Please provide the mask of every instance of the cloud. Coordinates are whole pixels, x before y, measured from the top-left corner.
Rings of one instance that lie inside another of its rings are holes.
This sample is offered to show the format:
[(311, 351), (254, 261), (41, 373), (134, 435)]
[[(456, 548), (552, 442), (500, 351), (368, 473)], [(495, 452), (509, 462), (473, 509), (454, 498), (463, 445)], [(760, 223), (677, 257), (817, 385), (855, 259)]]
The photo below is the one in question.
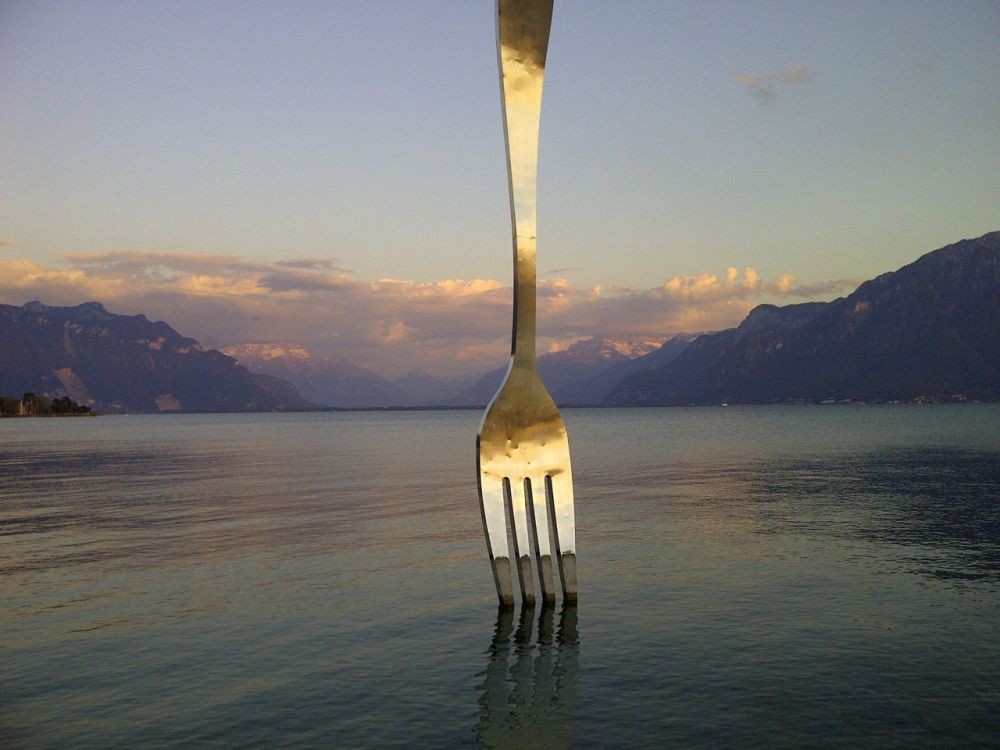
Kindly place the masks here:
[[(212, 348), (252, 341), (295, 341), (323, 354), (336, 354), (391, 376), (416, 367), (439, 374), (478, 372), (498, 365), (508, 356), (512, 294), (511, 287), (493, 279), (445, 279), (427, 282), (386, 278), (366, 282), (345, 274), (332, 262), (314, 263), (309, 259), (268, 263), (235, 256), (152, 252), (67, 254), (60, 265), (44, 265), (25, 259), (0, 259), (0, 300), (13, 305), (37, 298), (49, 304), (73, 305), (94, 298), (121, 314), (145, 313)], [(801, 286), (790, 273), (765, 280), (750, 266), (726, 269), (722, 274), (677, 275), (652, 288), (578, 286), (563, 278), (538, 280), (539, 337), (541, 349), (599, 333), (665, 338), (679, 331), (716, 329), (736, 325), (756, 303), (770, 299), (828, 297), (853, 287), (857, 280), (846, 279)]]
[(801, 64), (794, 64), (783, 70), (775, 72), (762, 74), (738, 74), (735, 81), (747, 88), (748, 92), (764, 105), (769, 104), (776, 100), (779, 87), (801, 84), (810, 81), (815, 77), (811, 67)]
[(574, 271), (584, 270), (584, 266), (567, 266), (563, 267), (551, 269), (545, 272), (547, 276), (548, 275), (558, 275), (563, 274)]
[(12, 245), (14, 244), (13, 240), (10, 239), (5, 237), (0, 237), (0, 246), (5, 246)]
[(327, 271), (335, 271), (341, 273), (350, 273), (340, 266), (340, 260), (337, 258), (307, 258), (280, 260), (276, 261), (274, 265), (284, 268), (300, 269), (310, 271), (326, 270)]
[(220, 275), (249, 274), (265, 272), (274, 269), (274, 264), (250, 260), (238, 256), (210, 254), (161, 252), (129, 252), (89, 253), (71, 253), (62, 255), (62, 259), (72, 266), (97, 275), (116, 275), (136, 279), (158, 277), (173, 278), (197, 273)]
[(865, 280), (859, 277), (847, 277), (838, 279), (805, 285), (797, 285), (780, 294), (806, 299), (825, 298), (851, 292)]
[(800, 64), (796, 64), (775, 75), (775, 79), (787, 84), (795, 84), (807, 82), (813, 79), (814, 75), (812, 71), (808, 66)]
[(320, 272), (316, 273), (280, 270), (263, 275), (259, 278), (257, 284), (272, 291), (284, 292), (349, 291), (355, 287), (356, 283), (344, 276)]

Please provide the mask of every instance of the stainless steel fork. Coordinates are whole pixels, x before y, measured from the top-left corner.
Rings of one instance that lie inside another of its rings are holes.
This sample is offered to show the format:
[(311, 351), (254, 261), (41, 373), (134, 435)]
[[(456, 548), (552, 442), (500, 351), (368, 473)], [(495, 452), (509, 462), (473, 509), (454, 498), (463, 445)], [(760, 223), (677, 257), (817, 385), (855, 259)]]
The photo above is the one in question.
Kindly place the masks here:
[(535, 347), (536, 295), (536, 182), (540, 106), (553, 0), (497, 0), (498, 49), (513, 231), (514, 267), (514, 306), (511, 360), (503, 383), (483, 416), (477, 440), (479, 491), (485, 535), (501, 606), (514, 606), (511, 545), (524, 603), (534, 603), (533, 558), (536, 562), (542, 600), (555, 601), (552, 552), (554, 548), (564, 599), (567, 603), (577, 599), (574, 502), (568, 440), (564, 423), (553, 400), (543, 384), (537, 368)]

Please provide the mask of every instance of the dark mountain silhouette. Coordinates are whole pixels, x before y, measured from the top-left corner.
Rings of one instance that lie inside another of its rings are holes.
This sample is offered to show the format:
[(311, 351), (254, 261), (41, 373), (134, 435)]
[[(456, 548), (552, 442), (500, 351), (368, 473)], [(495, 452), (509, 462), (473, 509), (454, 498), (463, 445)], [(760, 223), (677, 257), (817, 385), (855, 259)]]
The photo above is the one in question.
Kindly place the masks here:
[(965, 240), (926, 254), (913, 263), (862, 284), (852, 295), (829, 302), (784, 306), (760, 305), (737, 328), (698, 337), (682, 354), (664, 367), (626, 377), (604, 401), (612, 405), (665, 405), (840, 400), (888, 401), (893, 400), (1000, 399), (1000, 231), (976, 239)]
[(215, 350), (206, 351), (193, 339), (182, 336), (164, 322), (152, 322), (143, 315), (126, 316), (109, 313), (99, 302), (89, 302), (73, 307), (51, 307), (35, 301), (20, 307), (0, 305), (0, 395), (18, 395), (28, 392), (55, 397), (67, 396), (76, 401), (104, 411), (254, 411), (313, 408), (290, 384), (272, 377), (251, 374), (231, 358)]

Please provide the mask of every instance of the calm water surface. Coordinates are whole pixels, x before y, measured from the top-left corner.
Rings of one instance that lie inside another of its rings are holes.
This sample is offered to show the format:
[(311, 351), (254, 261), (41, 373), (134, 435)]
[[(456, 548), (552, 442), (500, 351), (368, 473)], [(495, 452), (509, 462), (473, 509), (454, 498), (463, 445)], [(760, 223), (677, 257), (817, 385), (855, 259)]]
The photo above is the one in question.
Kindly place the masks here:
[(581, 598), (579, 607), (497, 613), (475, 492), (475, 412), (196, 415), (0, 421), (0, 747), (377, 747), (399, 745), (439, 747), (842, 747), (984, 746), (1000, 744), (1000, 407), (988, 405), (949, 406), (765, 407), (567, 411), (576, 479)]

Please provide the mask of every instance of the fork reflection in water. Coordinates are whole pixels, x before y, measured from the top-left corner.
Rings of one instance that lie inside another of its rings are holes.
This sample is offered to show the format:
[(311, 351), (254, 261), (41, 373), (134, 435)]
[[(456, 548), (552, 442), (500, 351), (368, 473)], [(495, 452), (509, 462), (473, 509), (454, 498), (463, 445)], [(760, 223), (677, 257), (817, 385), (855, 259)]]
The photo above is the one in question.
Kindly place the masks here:
[[(530, 606), (522, 608), (515, 627), (515, 612), (509, 608), (500, 607), (480, 689), (479, 716), (476, 732), (480, 746), (491, 748), (553, 748), (570, 747), (572, 743), (572, 711), (575, 700), (579, 646), (576, 604), (562, 606), (555, 625), (555, 607), (543, 606), (540, 611)], [(537, 622), (537, 635), (533, 636)]]

